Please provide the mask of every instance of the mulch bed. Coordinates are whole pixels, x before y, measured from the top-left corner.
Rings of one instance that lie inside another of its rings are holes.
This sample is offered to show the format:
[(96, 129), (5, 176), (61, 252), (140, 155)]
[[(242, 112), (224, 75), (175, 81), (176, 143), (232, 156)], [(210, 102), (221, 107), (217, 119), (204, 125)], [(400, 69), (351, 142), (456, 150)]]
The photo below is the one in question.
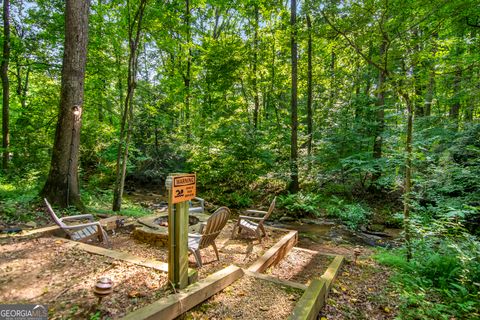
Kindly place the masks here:
[(187, 320), (197, 319), (206, 320), (235, 319), (244, 320), (246, 319), (251, 320), (264, 319), (275, 320), (286, 319), (291, 313), (295, 305), (302, 295), (303, 291), (245, 275), (230, 286), (176, 319)]
[[(47, 304), (49, 309), (49, 319), (88, 319), (95, 316), (99, 318), (118, 318), (133, 310), (142, 307), (171, 293), (166, 274), (146, 267), (139, 266), (102, 256), (90, 254), (76, 248), (66, 247), (63, 240), (56, 238), (38, 238), (25, 241), (14, 241), (0, 246), (0, 302), (5, 303), (30, 303)], [(98, 298), (93, 295), (93, 288), (98, 278), (108, 276), (114, 283), (113, 292), (97, 306)]]
[(333, 260), (333, 256), (323, 255), (319, 253), (315, 253), (293, 248), (284, 259), (275, 266), (267, 269), (266, 273), (281, 279), (288, 280), (308, 285), (314, 277), (319, 278), (325, 272), (329, 265)]

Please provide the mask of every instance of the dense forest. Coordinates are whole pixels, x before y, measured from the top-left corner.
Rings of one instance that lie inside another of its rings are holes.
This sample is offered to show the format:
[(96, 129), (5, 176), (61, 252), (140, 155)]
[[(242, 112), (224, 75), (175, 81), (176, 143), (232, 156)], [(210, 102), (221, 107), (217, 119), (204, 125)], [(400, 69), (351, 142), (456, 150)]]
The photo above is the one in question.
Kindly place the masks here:
[(2, 34), (2, 169), (0, 177), (0, 210), (4, 224), (30, 220), (44, 214), (39, 208), (43, 195), (59, 206), (136, 215), (143, 211), (123, 197), (131, 189), (162, 190), (169, 172), (197, 172), (198, 194), (212, 203), (240, 209), (269, 201), (276, 195), (282, 214), (290, 218), (317, 217), (335, 218), (354, 230), (379, 225), (404, 228), (405, 247), (379, 253), (379, 261), (397, 270), (397, 285), (403, 293), (399, 309), (401, 319), (473, 319), (480, 315), (480, 227), (480, 3), (472, 0), (416, 0), (306, 1), (244, 0), (240, 1), (72, 0), (4, 0)]

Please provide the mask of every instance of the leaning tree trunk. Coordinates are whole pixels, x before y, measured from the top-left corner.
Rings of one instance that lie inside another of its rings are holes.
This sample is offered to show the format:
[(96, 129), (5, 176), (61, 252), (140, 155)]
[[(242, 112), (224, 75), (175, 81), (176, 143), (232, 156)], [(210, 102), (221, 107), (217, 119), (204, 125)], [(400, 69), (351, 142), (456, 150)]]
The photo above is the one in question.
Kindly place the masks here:
[(296, 0), (291, 0), (291, 29), (292, 27), (291, 36), (291, 59), (292, 63), (291, 68), (292, 83), (291, 92), (291, 155), (290, 159), (291, 173), (291, 180), (289, 190), (292, 193), (297, 193), (299, 189), (298, 166), (298, 157), (297, 134), (298, 126), (297, 103), (297, 86), (298, 88), (297, 79), (298, 75), (297, 70), (297, 46), (296, 15)]
[(10, 0), (3, 0), (3, 19), (4, 23), (3, 25), (4, 29), (3, 36), (4, 34), (3, 43), (3, 52), (1, 66), (2, 94), (2, 100), (3, 104), (2, 109), (2, 142), (3, 152), (2, 167), (5, 171), (8, 167), (9, 157), (9, 110), (9, 88), (8, 67), (10, 55), (10, 14), (9, 16)]
[[(375, 171), (372, 175), (372, 186), (375, 187), (375, 183), (380, 177), (382, 173), (381, 171), (382, 169), (379, 163), (382, 157), (383, 135), (385, 128), (385, 88), (386, 74), (385, 70), (381, 69), (380, 68), (379, 72), (377, 88), (376, 115), (376, 122), (374, 138), (373, 149), (373, 159), (377, 162), (375, 165)], [(385, 40), (383, 40), (380, 49), (380, 57), (384, 59), (387, 44)]]
[(259, 109), (259, 104), (260, 104), (259, 100), (258, 83), (257, 75), (258, 53), (258, 38), (259, 16), (259, 8), (257, 3), (254, 10), (255, 18), (254, 30), (253, 49), (253, 79), (254, 101), (254, 110), (253, 121), (255, 131), (258, 127)]
[(49, 201), (63, 207), (74, 205), (83, 211), (84, 208), (80, 198), (78, 171), (80, 137), (81, 119), (84, 94), (84, 83), (87, 52), (89, 1), (77, 0), (67, 0), (65, 12), (65, 39), (61, 86), (60, 107), (55, 136), (50, 171), (45, 185), (41, 193), (42, 197), (47, 197)]
[(407, 250), (406, 257), (409, 262), (412, 258), (412, 247), (411, 240), (410, 219), (411, 197), (411, 188), (412, 184), (411, 180), (412, 172), (412, 150), (413, 128), (413, 109), (412, 102), (409, 95), (401, 90), (400, 94), (405, 101), (407, 108), (407, 132), (405, 148), (406, 153), (405, 162), (405, 169), (404, 192), (404, 225), (406, 248)]
[(186, 128), (187, 142), (190, 142), (191, 138), (191, 132), (190, 115), (191, 85), (191, 76), (192, 54), (191, 31), (191, 19), (190, 0), (185, 0), (185, 19), (184, 23), (187, 30), (186, 35), (186, 45), (188, 46), (187, 59), (187, 67), (186, 74), (184, 78), (185, 94), (185, 114)]
[[(313, 94), (313, 87), (312, 83), (313, 79), (312, 56), (312, 29), (310, 15), (307, 13), (306, 17), (308, 33), (308, 37), (307, 60), (308, 60), (307, 65), (307, 152), (308, 156), (311, 156), (312, 150), (313, 128), (313, 110), (312, 106)], [(309, 166), (310, 169), (311, 160), (308, 160)]]
[[(141, 33), (141, 27), (144, 11), (146, 6), (147, 0), (141, 0), (138, 8), (133, 17), (132, 21), (129, 20), (129, 47), (130, 49), (127, 84), (127, 95), (125, 99), (120, 135), (117, 157), (116, 175), (116, 179), (114, 187), (114, 195), (112, 207), (113, 211), (120, 211), (125, 182), (127, 161), (128, 161), (129, 146), (133, 122), (133, 103), (134, 91), (136, 84), (136, 78), (138, 62), (138, 49)], [(129, 11), (129, 19), (131, 18)], [(128, 1), (126, 6), (129, 6)]]

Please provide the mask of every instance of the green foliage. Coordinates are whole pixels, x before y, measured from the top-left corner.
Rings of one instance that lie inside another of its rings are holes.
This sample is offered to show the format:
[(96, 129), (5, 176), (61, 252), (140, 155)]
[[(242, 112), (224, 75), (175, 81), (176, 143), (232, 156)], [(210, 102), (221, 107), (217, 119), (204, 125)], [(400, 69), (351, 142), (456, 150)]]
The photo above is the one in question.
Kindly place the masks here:
[(283, 208), (287, 210), (291, 216), (299, 217), (308, 216), (320, 216), (324, 201), (325, 201), (322, 195), (313, 193), (308, 193), (300, 192), (295, 194), (282, 195), (278, 197), (278, 207)]
[(5, 222), (9, 223), (20, 222), (24, 222), (36, 219), (36, 212), (32, 209), (38, 200), (37, 196), (40, 189), (40, 184), (43, 180), (39, 179), (40, 172), (33, 170), (26, 173), (23, 173), (21, 177), (14, 175), (0, 176), (0, 215)]
[(473, 233), (478, 233), (478, 227), (480, 223), (480, 183), (478, 178), (480, 174), (480, 155), (477, 151), (480, 144), (480, 125), (474, 125), (463, 132), (457, 134), (456, 138), (448, 143), (449, 148), (438, 149), (438, 153), (433, 153), (437, 160), (421, 171), (417, 177), (416, 197), (415, 210), (427, 221), (432, 218), (453, 218), (463, 223)]
[[(82, 193), (82, 200), (90, 213), (105, 214), (112, 214), (111, 208), (113, 196), (113, 190), (105, 190), (91, 187), (86, 189)], [(151, 211), (143, 207), (139, 204), (134, 203), (124, 196), (122, 203), (122, 207), (121, 214), (126, 216), (135, 217), (140, 217), (151, 214), (153, 213)]]
[(366, 209), (364, 205), (357, 203), (351, 204), (345, 203), (345, 200), (333, 196), (331, 201), (326, 208), (327, 216), (341, 219), (344, 224), (349, 228), (353, 230), (359, 229), (360, 226), (365, 224), (370, 216), (370, 212)]
[(442, 220), (432, 221), (428, 224), (413, 224), (415, 234), (413, 246), (414, 250), (413, 258), (410, 262), (406, 262), (404, 249), (389, 252), (385, 251), (378, 254), (376, 258), (380, 263), (395, 267), (396, 273), (393, 280), (397, 285), (402, 298), (400, 309), (402, 319), (415, 319), (419, 318), (442, 319), (477, 317), (480, 315), (479, 283), (480, 279), (480, 242), (466, 231), (454, 218), (446, 218)]
[(90, 320), (98, 320), (102, 319), (102, 316), (101, 311), (97, 311), (94, 313), (90, 314)]

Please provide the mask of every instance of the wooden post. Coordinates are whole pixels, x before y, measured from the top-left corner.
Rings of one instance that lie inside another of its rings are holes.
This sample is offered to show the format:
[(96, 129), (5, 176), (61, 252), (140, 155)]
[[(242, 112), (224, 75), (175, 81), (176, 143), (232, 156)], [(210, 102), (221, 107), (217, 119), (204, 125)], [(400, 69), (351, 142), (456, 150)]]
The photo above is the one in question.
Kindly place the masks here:
[[(189, 210), (188, 201), (192, 198), (186, 197), (174, 200), (175, 186), (175, 179), (185, 177), (185, 175), (174, 174), (169, 176), (166, 181), (166, 185), (168, 192), (168, 242), (169, 246), (168, 265), (168, 271), (169, 281), (177, 288), (182, 289), (188, 285), (188, 231)], [(193, 198), (195, 195), (195, 177), (193, 174)], [(180, 190), (182, 195), (190, 194), (184, 190)], [(189, 192), (192, 188), (192, 184), (187, 184)], [(191, 178), (191, 174), (188, 178)]]

